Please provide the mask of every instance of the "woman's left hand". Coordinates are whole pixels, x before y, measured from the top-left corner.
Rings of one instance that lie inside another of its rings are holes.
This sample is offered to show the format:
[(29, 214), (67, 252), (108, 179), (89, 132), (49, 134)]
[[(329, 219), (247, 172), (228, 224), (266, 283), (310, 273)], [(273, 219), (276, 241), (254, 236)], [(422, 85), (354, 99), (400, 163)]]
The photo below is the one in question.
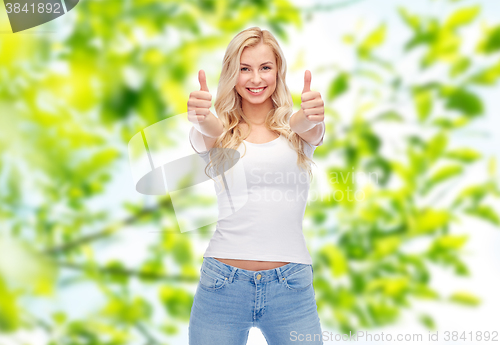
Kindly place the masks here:
[(312, 77), (310, 71), (306, 69), (304, 77), (304, 86), (301, 97), (301, 108), (303, 111), (305, 116), (308, 120), (314, 124), (318, 124), (324, 121), (324, 103), (319, 92), (313, 91), (310, 90), (310, 86)]

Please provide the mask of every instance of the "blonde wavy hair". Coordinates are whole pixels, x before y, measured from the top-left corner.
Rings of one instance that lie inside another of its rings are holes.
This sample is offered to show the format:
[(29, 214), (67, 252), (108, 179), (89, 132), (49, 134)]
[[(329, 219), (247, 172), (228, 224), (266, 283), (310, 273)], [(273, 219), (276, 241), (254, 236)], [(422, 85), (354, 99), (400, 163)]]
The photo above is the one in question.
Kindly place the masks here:
[[(306, 142), (296, 133), (292, 131), (289, 125), (289, 118), (293, 112), (293, 103), (291, 93), (286, 84), (286, 77), (287, 67), (284, 55), (275, 37), (268, 30), (262, 30), (258, 27), (251, 27), (237, 34), (230, 42), (225, 53), (214, 106), (218, 117), (223, 122), (223, 132), (217, 139), (213, 148), (230, 148), (236, 150), (242, 142), (245, 146), (246, 155), (246, 146), (244, 142), (252, 130), (252, 125), (242, 110), (242, 100), (235, 87), (240, 73), (240, 59), (244, 48), (256, 46), (261, 43), (269, 46), (274, 54), (277, 64), (277, 86), (271, 97), (273, 102), (273, 108), (268, 112), (265, 123), (269, 129), (277, 134), (281, 134), (288, 140), (289, 144), (298, 154), (297, 165), (307, 172), (312, 180), (312, 169), (310, 164), (316, 164), (304, 153), (304, 145), (311, 145)], [(234, 155), (228, 156), (232, 150), (210, 149), (210, 163), (214, 170), (219, 172), (221, 161), (234, 159)], [(238, 125), (241, 121), (249, 125), (249, 131), (245, 136)]]

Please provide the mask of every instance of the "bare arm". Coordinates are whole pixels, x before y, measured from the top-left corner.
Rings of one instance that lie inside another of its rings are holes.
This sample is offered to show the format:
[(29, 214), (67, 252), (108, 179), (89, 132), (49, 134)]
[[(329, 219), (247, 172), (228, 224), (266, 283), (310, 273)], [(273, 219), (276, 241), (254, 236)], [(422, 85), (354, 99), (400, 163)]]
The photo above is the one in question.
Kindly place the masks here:
[(194, 150), (198, 153), (209, 151), (214, 145), (218, 137), (222, 135), (223, 129), (223, 124), (213, 113), (209, 111), (209, 114), (205, 117), (204, 121), (198, 124), (193, 123), (193, 126), (189, 134), (191, 143)]
[(289, 119), (290, 126), (292, 130), (296, 133), (304, 140), (312, 145), (317, 146), (322, 140), (324, 135), (325, 129), (325, 125), (324, 120), (317, 125), (315, 125), (308, 120), (305, 115), (302, 109), (291, 115)]
[(188, 111), (188, 119), (193, 125), (189, 133), (189, 139), (194, 150), (198, 153), (209, 151), (213, 146), (220, 135), (222, 135), (223, 129), (223, 125), (220, 119), (219, 119), (209, 110), (212, 104), (212, 98), (207, 85), (205, 72), (201, 69), (198, 74), (198, 78), (200, 83), (200, 90), (191, 92), (187, 105)]

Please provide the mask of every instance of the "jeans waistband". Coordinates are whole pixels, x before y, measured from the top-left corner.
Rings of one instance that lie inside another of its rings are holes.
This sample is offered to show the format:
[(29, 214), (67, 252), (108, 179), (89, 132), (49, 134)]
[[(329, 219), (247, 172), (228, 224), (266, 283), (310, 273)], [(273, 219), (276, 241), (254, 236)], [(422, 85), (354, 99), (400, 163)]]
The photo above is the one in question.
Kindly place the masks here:
[[(265, 282), (276, 280), (282, 281), (280, 280), (307, 267), (313, 267), (310, 264), (296, 263), (291, 262), (285, 265), (273, 269), (254, 271), (235, 267), (224, 263), (212, 257), (204, 257), (201, 269), (206, 268), (226, 277), (231, 281), (234, 279), (243, 280)], [(260, 274), (260, 279), (257, 278)]]

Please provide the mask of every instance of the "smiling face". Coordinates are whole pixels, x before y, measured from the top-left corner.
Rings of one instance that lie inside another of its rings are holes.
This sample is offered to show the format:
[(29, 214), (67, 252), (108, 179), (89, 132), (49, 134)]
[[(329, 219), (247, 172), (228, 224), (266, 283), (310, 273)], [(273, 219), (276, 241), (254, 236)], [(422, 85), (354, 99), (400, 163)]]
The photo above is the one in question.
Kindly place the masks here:
[[(276, 60), (271, 48), (267, 45), (261, 43), (254, 47), (247, 47), (243, 50), (240, 61), (240, 73), (237, 83), (235, 87), (238, 93), (242, 98), (243, 103), (248, 102), (252, 104), (260, 104), (269, 99), (276, 89), (277, 79), (277, 71)], [(261, 92), (253, 92), (249, 89), (257, 90)]]

